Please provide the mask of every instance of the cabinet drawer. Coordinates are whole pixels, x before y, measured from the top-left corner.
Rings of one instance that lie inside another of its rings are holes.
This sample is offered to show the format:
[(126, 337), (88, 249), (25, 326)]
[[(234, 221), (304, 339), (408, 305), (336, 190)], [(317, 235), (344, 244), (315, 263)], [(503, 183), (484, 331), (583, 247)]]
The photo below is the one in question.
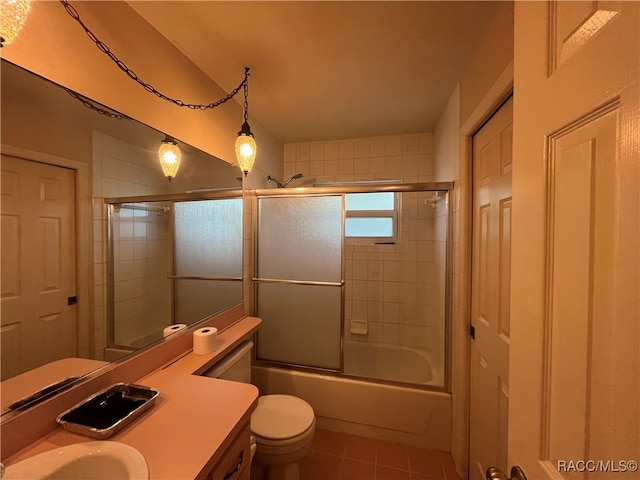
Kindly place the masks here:
[(244, 473), (249, 472), (250, 456), (250, 425), (248, 422), (238, 435), (233, 443), (227, 450), (222, 458), (207, 477), (207, 480), (238, 480), (244, 478), (248, 478), (248, 473), (245, 477)]

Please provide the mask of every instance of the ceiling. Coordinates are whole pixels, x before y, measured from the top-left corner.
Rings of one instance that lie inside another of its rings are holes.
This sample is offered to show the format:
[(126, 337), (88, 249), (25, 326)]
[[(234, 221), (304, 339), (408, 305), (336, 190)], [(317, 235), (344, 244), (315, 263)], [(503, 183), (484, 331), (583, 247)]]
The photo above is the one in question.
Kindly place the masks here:
[(424, 132), (433, 130), (474, 49), (500, 2), (458, 1), (282, 1), (128, 1), (133, 8), (226, 91), (233, 90), (242, 79), (245, 65), (251, 68), (249, 87), (249, 113), (284, 143)]

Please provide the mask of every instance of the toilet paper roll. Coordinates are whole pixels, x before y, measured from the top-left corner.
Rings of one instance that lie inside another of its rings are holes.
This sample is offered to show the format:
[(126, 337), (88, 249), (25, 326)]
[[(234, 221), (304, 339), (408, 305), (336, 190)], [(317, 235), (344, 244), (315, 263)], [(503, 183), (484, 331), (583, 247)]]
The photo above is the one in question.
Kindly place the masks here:
[(171, 334), (184, 329), (187, 328), (187, 324), (175, 324), (164, 328), (163, 331), (163, 337), (166, 337)]
[(209, 354), (216, 350), (217, 346), (217, 329), (213, 327), (205, 327), (195, 331), (193, 334), (193, 353), (201, 355)]

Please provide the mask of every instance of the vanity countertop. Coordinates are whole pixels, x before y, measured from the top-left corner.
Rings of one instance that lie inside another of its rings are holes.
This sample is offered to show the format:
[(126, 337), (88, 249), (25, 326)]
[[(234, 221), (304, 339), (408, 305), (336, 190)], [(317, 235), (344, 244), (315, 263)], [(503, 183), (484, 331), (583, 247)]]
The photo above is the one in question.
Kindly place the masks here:
[[(151, 479), (191, 479), (202, 478), (213, 468), (237, 435), (250, 419), (250, 415), (257, 405), (258, 389), (252, 385), (198, 376), (193, 374), (205, 370), (220, 357), (254, 332), (260, 324), (260, 318), (246, 317), (219, 335), (219, 347), (214, 353), (207, 355), (196, 355), (191, 352), (140, 379), (137, 383), (158, 389), (160, 393), (154, 406), (128, 426), (108, 439), (130, 445), (140, 451), (148, 463)], [(45, 451), (69, 444), (96, 440), (58, 428), (6, 460), (6, 466)]]

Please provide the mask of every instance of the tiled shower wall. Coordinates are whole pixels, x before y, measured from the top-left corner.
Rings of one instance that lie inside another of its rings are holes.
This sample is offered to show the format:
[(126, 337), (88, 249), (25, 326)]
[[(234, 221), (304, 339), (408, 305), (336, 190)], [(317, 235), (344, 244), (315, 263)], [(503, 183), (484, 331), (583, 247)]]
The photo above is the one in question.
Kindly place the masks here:
[(169, 272), (170, 210), (164, 211), (161, 207), (151, 206), (149, 210), (133, 210), (122, 207), (114, 216), (113, 228), (114, 248), (113, 264), (115, 281), (114, 289), (115, 344), (135, 347), (142, 347), (159, 338), (161, 329), (171, 324), (171, 282), (167, 279)]
[(386, 136), (366, 138), (290, 144), (285, 144), (284, 167), (284, 180), (297, 173), (303, 173), (305, 178), (291, 182), (290, 186), (299, 186), (310, 185), (317, 182), (339, 181), (388, 180), (401, 180), (405, 182), (428, 182), (433, 180), (433, 170), (434, 158), (432, 133)]
[[(427, 349), (433, 352), (434, 360), (444, 358), (444, 315), (446, 212), (445, 202), (440, 202), (435, 208), (425, 203), (432, 193), (403, 193), (400, 221), (401, 232), (398, 245), (346, 245), (346, 266), (345, 338), (365, 342), (394, 344)], [(303, 173), (304, 178), (292, 182), (289, 186), (310, 186), (314, 183), (378, 180), (400, 180), (404, 183), (433, 181), (433, 133), (425, 133), (320, 142), (285, 144), (284, 180), (297, 173)], [(349, 333), (351, 318), (368, 321), (368, 333), (364, 335)]]
[[(92, 161), (93, 175), (94, 266), (94, 358), (103, 359), (106, 345), (107, 285), (107, 222), (104, 198), (123, 196), (159, 194), (165, 192), (167, 181), (158, 167), (156, 154), (99, 132), (93, 131), (93, 156)], [(148, 282), (145, 277), (148, 271), (155, 271), (158, 264), (169, 260), (158, 257), (158, 252), (163, 251), (159, 245), (162, 235), (156, 227), (151, 227), (145, 222), (138, 222), (136, 227), (132, 221), (120, 226), (126, 238), (122, 243), (122, 257), (119, 267), (125, 274), (120, 285), (115, 285), (116, 289), (130, 292), (123, 305), (115, 306), (127, 319), (141, 312), (140, 302), (132, 299), (148, 296), (157, 296), (166, 295), (162, 282)], [(138, 333), (132, 330), (132, 334)]]

